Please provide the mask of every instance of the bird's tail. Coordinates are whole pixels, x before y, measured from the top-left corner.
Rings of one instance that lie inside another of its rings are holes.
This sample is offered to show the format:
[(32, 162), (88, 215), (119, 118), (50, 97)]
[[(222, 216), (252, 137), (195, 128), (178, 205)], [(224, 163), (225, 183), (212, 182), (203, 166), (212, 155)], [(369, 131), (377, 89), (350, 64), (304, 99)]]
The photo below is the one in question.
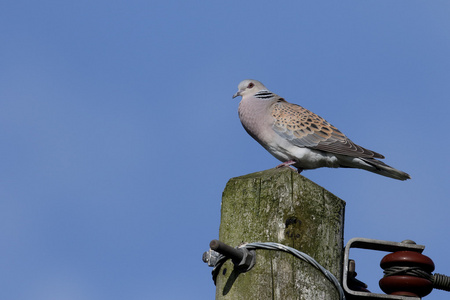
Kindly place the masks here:
[(377, 174), (396, 179), (400, 180), (404, 180), (411, 179), (410, 175), (402, 171), (396, 169), (376, 159), (370, 158), (359, 158), (364, 162), (366, 163), (371, 167), (366, 169), (367, 170)]

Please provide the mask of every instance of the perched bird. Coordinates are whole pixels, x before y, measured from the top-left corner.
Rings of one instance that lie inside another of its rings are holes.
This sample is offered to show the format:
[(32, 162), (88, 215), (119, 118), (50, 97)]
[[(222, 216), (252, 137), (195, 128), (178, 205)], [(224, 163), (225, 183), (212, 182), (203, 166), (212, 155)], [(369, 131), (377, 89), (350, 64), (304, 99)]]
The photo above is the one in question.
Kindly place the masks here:
[(319, 116), (298, 105), (290, 103), (279, 96), (271, 92), (260, 82), (256, 80), (247, 79), (239, 83), (237, 93), (233, 97), (242, 96), (238, 111), (241, 122), (246, 131), (269, 152), (283, 163), (279, 166), (295, 166), (299, 173), (303, 170), (323, 167), (338, 168), (360, 168), (378, 174), (400, 180), (411, 179), (408, 174), (387, 165), (376, 158), (383, 160), (384, 156), (355, 144), (335, 127)]

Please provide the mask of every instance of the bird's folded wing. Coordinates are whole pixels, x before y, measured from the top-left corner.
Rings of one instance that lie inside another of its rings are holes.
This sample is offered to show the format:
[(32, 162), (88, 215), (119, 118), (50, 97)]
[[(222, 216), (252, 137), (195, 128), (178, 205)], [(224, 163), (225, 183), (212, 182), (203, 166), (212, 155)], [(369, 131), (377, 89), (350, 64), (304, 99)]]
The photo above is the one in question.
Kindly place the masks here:
[(282, 97), (273, 105), (271, 113), (275, 120), (273, 126), (273, 130), (282, 137), (287, 139), (293, 144), (300, 147), (305, 147), (332, 153), (356, 157), (373, 158), (385, 158), (380, 154), (362, 147), (355, 144), (335, 127), (319, 116), (300, 106), (286, 102)]

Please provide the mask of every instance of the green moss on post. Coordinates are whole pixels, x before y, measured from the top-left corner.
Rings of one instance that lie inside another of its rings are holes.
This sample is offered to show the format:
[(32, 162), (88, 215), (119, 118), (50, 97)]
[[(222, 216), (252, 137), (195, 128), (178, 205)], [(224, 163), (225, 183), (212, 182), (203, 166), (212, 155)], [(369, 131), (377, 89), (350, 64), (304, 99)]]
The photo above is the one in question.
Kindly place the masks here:
[[(232, 246), (252, 242), (276, 242), (295, 248), (311, 256), (340, 280), (342, 271), (343, 230), (345, 202), (289, 168), (281, 168), (268, 170), (230, 179), (223, 193), (219, 239)], [(223, 265), (217, 278), (216, 300), (229, 299), (237, 300), (266, 299), (325, 299), (340, 299), (336, 289), (317, 269), (288, 253), (270, 250), (257, 250), (256, 265), (250, 272), (239, 274), (233, 271), (233, 265), (229, 260)]]

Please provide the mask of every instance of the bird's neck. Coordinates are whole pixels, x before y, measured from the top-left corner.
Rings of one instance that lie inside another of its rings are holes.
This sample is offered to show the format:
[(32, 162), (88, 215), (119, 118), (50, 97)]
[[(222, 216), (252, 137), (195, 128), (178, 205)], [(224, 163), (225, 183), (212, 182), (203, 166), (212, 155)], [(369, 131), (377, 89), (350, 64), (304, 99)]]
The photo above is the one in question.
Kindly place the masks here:
[(267, 90), (262, 90), (258, 92), (253, 96), (256, 98), (264, 100), (273, 100), (274, 97), (275, 99), (275, 94)]

